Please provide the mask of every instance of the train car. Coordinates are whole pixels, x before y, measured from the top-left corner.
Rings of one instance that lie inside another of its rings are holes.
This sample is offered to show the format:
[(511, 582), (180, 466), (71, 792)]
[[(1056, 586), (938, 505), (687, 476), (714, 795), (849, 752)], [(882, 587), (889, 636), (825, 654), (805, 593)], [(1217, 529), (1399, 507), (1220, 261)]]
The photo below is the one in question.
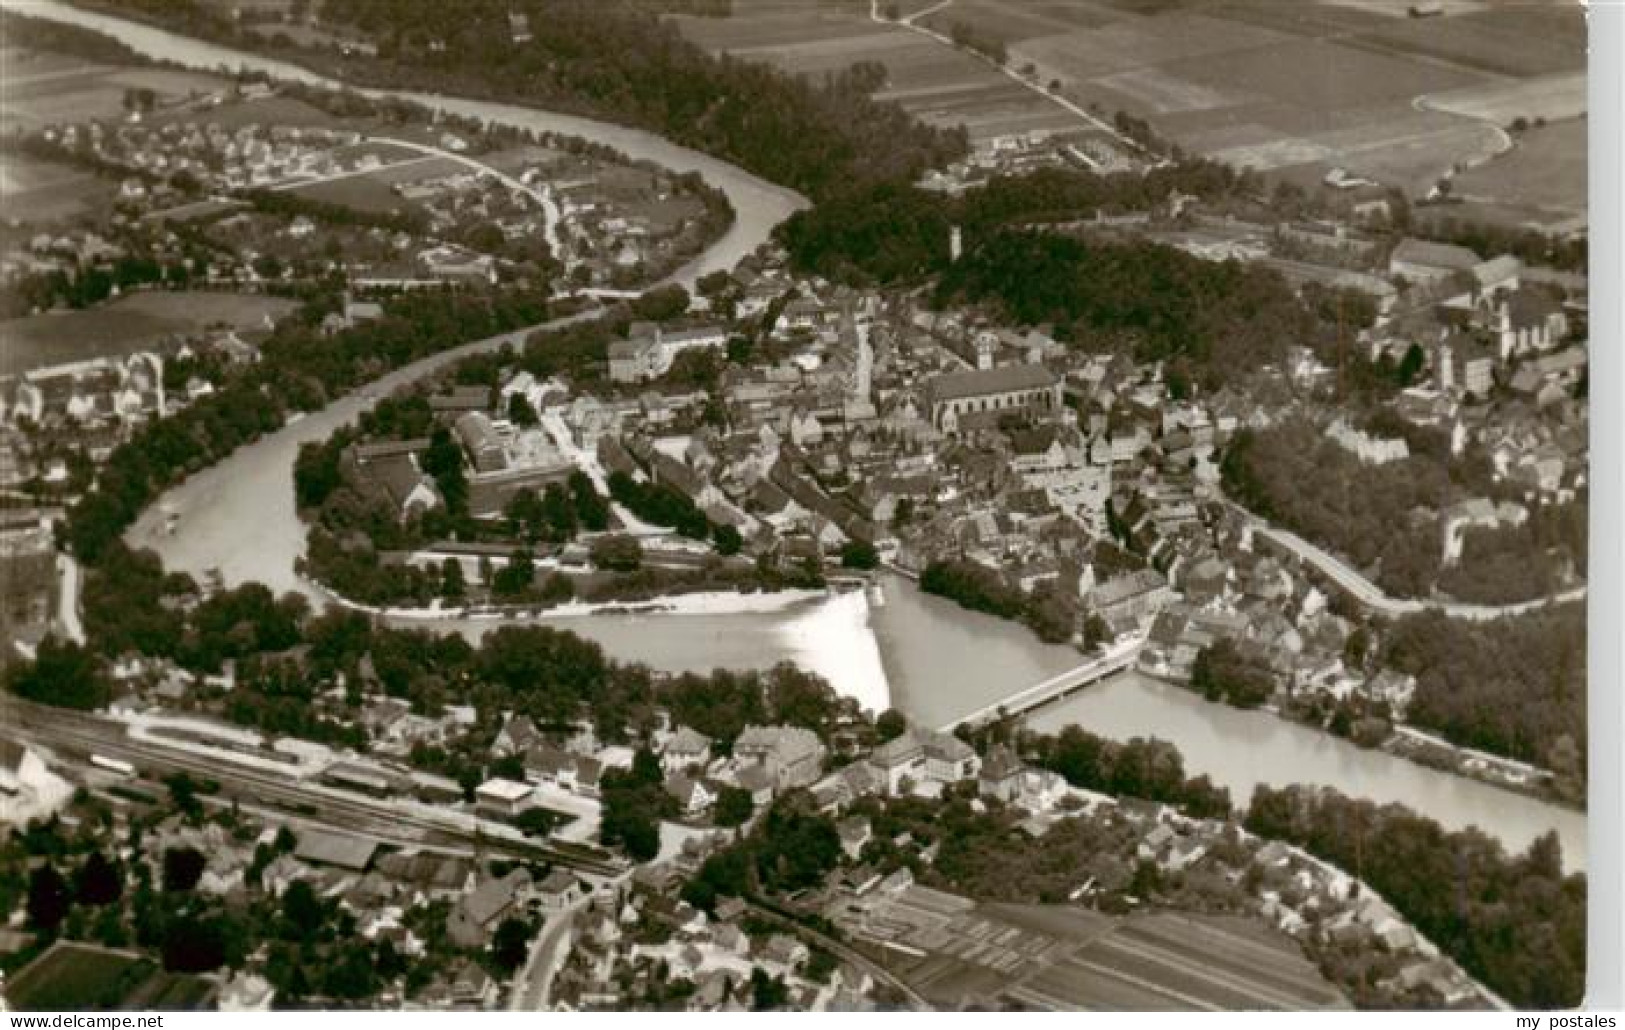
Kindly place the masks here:
[(92, 765), (125, 778), (133, 778), (136, 774), (135, 768), (128, 762), (121, 760), (107, 757), (97, 754), (91, 754), (90, 759)]

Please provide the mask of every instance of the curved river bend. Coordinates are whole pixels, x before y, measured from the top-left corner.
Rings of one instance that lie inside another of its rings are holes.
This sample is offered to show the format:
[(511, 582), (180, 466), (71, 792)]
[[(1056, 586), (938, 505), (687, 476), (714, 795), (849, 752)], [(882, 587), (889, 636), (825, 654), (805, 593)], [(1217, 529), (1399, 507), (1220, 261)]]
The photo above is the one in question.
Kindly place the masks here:
[(630, 158), (648, 160), (679, 173), (696, 172), (727, 195), (737, 215), (734, 225), (704, 253), (667, 279), (690, 287), (696, 279), (714, 270), (728, 270), (765, 240), (776, 225), (807, 203), (798, 193), (759, 178), (727, 162), (671, 142), (648, 131), (529, 107), (404, 90), (360, 89), (289, 63), (182, 36), (132, 21), (69, 6), (54, 0), (6, 0), (5, 4), (31, 16), (74, 24), (113, 36), (141, 55), (203, 71), (244, 70), (269, 75), (277, 79), (336, 89), (350, 89), (372, 98), (396, 98), (447, 114), (520, 129), (574, 136), (616, 148)]
[[(296, 590), (316, 598), (294, 574), (294, 562), (304, 551), (304, 531), (293, 506), (291, 470), (301, 444), (323, 440), (370, 408), (376, 399), (473, 352), (520, 344), (533, 327), (428, 357), (249, 445), (170, 491), (146, 512), (127, 535), (132, 546), (153, 548), (170, 568), (198, 576), (217, 569), (227, 584), (260, 581), (278, 591)], [(362, 90), (367, 96), (399, 98), (450, 114), (528, 130), (576, 136), (613, 147), (632, 159), (648, 160), (678, 172), (696, 172), (727, 195), (736, 215), (732, 227), (702, 254), (665, 280), (689, 285), (712, 270), (730, 269), (767, 239), (775, 226), (807, 204), (802, 197), (730, 164), (642, 130), (520, 106), (405, 91)], [(245, 69), (281, 79), (332, 88), (349, 87), (300, 67), (49, 0), (27, 0), (25, 13), (108, 33), (144, 56), (200, 70)]]
[[(927, 725), (939, 725), (1076, 664), (1075, 651), (1040, 644), (1022, 627), (964, 611), (897, 578), (884, 579), (887, 604), (868, 609), (862, 594), (843, 595), (777, 612), (730, 615), (596, 616), (559, 623), (600, 642), (612, 654), (674, 671), (722, 666), (763, 668), (790, 659), (819, 672), (873, 709), (889, 702)], [(1157, 736), (1179, 746), (1190, 774), (1207, 773), (1244, 804), (1257, 783), (1319, 783), (1381, 802), (1399, 802), (1452, 828), (1475, 825), (1519, 850), (1542, 832), (1557, 830), (1569, 868), (1585, 868), (1586, 816), (1354, 745), (1259, 712), (1245, 712), (1207, 703), (1191, 693), (1134, 675), (1126, 674), (1033, 715), (1031, 722), (1042, 730), (1076, 722), (1108, 737)], [(293, 509), (291, 470), (300, 443), (321, 440), (371, 406), (372, 399), (478, 347), (494, 348), (525, 334), (512, 334), (423, 361), (249, 446), (169, 492), (131, 531), (132, 544), (155, 548), (168, 567), (198, 573), (217, 567), (229, 583), (259, 580), (279, 590), (304, 589), (291, 568), (303, 548), (303, 530)], [(738, 216), (730, 232), (672, 279), (687, 283), (711, 270), (731, 267), (804, 202), (799, 196), (723, 162), (637, 129), (506, 104), (400, 91), (367, 90), (371, 96), (396, 96), (440, 111), (526, 129), (580, 136), (681, 172), (696, 171), (727, 194)], [(113, 34), (141, 54), (198, 69), (243, 68), (290, 80), (335, 87), (343, 86), (302, 68), (47, 0), (29, 0), (27, 13)], [(498, 623), (441, 624), (474, 637)], [(179, 516), (174, 535), (162, 532), (166, 509)]]

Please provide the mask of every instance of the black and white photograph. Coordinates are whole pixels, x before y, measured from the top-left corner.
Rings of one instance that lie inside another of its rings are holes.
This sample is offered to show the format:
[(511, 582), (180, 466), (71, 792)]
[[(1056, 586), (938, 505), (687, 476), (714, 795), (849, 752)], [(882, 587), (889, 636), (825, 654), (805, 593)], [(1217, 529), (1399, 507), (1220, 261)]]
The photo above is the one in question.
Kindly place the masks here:
[(1569, 0), (0, 0), (0, 1018), (24, 1028), (24, 1014), (130, 1013), (122, 1027), (205, 1027), (187, 1014), (296, 1013), (939, 1013), (1411, 1013), (1568, 1013), (1606, 1028), (1619, 1008), (1622, 634), (1619, 67), (1620, 5)]

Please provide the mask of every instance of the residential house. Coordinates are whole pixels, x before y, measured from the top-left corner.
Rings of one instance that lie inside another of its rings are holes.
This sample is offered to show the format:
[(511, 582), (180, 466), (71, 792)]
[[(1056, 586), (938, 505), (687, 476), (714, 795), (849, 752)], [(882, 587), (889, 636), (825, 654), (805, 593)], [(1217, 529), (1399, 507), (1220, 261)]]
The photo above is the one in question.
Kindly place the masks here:
[(475, 791), (475, 804), (477, 812), (498, 818), (512, 818), (531, 806), (535, 791), (531, 784), (497, 777), (480, 784)]
[(484, 947), (500, 921), (511, 914), (517, 914), (531, 895), (532, 880), (528, 869), (520, 866), (502, 877), (488, 880), (460, 899), (447, 920), (446, 927), (449, 938), (460, 947), (476, 948)]
[(559, 913), (587, 897), (587, 889), (580, 879), (563, 868), (554, 868), (534, 889), (535, 896), (544, 912)]
[(663, 786), (664, 790), (677, 801), (682, 814), (689, 817), (696, 817), (708, 811), (716, 801), (717, 795), (702, 779), (692, 777), (682, 772), (667, 773)]
[(849, 860), (856, 861), (865, 845), (873, 838), (870, 822), (866, 817), (853, 816), (839, 821), (836, 826), (843, 852)]
[(510, 715), (495, 738), (491, 747), (494, 754), (500, 756), (523, 754), (541, 738), (534, 724), (528, 716), (520, 715)]
[(703, 767), (711, 760), (712, 740), (687, 726), (679, 728), (666, 742), (661, 753), (662, 767), (669, 772), (682, 771), (696, 766)]
[(1012, 750), (1002, 743), (990, 749), (986, 759), (982, 762), (978, 780), (979, 793), (1009, 803), (1015, 802), (1020, 793), (1024, 765)]
[(902, 794), (906, 785), (910, 791), (936, 793), (945, 785), (975, 777), (980, 768), (980, 759), (969, 745), (949, 734), (935, 733), (911, 727), (898, 737), (875, 748), (867, 761), (883, 776), (886, 794)]
[(746, 763), (758, 765), (768, 773), (778, 791), (809, 785), (817, 780), (821, 772), (825, 749), (815, 733), (805, 728), (786, 726), (753, 726), (745, 728), (733, 745), (734, 755)]
[(1152, 618), (1172, 600), (1173, 595), (1167, 580), (1162, 574), (1151, 569), (1143, 569), (1109, 579), (1090, 590), (1086, 599), (1091, 610), (1109, 623), (1120, 621), (1140, 622)]

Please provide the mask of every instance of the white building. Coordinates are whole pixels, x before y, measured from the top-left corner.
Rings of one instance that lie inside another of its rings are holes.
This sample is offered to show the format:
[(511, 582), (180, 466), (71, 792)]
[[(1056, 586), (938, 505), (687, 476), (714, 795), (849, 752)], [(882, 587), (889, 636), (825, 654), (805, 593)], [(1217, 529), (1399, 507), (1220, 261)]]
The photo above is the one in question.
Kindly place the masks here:
[(43, 759), (29, 746), (0, 738), (0, 826), (7, 825), (23, 826), (33, 819), (46, 817), (66, 803), (73, 794), (72, 786), (49, 770)]

